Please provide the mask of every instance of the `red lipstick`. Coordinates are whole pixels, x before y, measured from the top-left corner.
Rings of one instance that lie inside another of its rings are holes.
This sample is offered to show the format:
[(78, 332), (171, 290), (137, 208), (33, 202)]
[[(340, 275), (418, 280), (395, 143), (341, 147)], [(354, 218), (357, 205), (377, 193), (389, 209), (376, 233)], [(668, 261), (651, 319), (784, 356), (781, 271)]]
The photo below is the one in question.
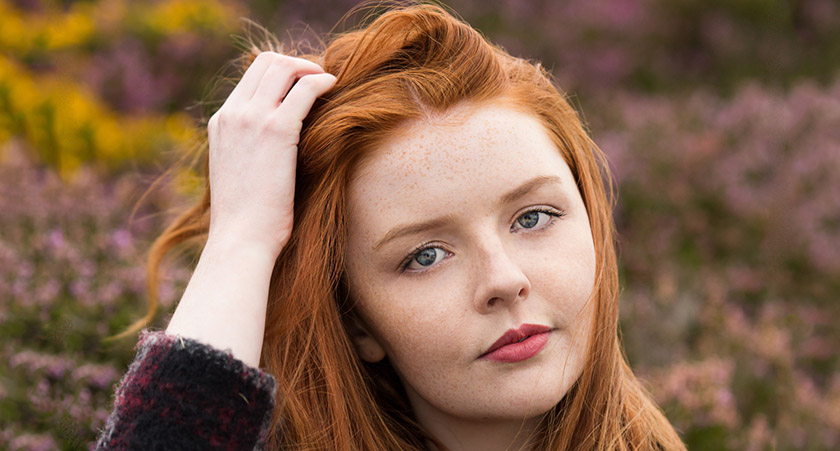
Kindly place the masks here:
[(505, 362), (509, 363), (522, 361), (531, 358), (541, 351), (547, 342), (552, 329), (546, 326), (529, 324), (524, 324), (517, 329), (511, 329), (506, 332), (483, 354), (478, 358), (501, 362)]

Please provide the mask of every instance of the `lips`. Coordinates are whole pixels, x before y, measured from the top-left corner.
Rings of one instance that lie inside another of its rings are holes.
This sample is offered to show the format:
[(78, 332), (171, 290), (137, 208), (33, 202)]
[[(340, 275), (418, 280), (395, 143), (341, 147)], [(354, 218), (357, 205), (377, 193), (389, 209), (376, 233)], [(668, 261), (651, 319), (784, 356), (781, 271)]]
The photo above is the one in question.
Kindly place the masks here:
[(513, 362), (527, 359), (535, 355), (540, 351), (547, 341), (551, 328), (542, 325), (524, 324), (517, 329), (511, 329), (506, 332), (483, 354), (478, 358), (483, 358), (507, 362)]

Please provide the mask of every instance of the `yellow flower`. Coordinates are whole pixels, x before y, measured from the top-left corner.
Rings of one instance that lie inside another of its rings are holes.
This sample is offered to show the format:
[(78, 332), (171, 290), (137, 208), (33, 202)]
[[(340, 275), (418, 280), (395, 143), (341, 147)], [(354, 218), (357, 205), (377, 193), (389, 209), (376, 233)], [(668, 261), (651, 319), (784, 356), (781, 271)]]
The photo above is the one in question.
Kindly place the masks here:
[(193, 120), (187, 113), (174, 113), (165, 118), (165, 131), (176, 144), (183, 146), (191, 145), (194, 141), (197, 135), (197, 131)]
[(47, 22), (44, 31), (45, 48), (53, 50), (78, 46), (87, 42), (94, 36), (95, 28), (93, 19), (94, 9), (94, 5), (82, 3), (75, 3), (72, 10), (68, 13)]
[(106, 120), (98, 122), (94, 129), (93, 140), (95, 148), (99, 151), (98, 157), (104, 160), (119, 160), (121, 155), (125, 159), (125, 135), (118, 122), (114, 120)]
[(0, 48), (3, 52), (10, 51), (10, 53), (17, 53), (29, 47), (31, 40), (30, 28), (24, 21), (21, 15), (18, 11), (7, 6), (4, 2), (0, 2)]
[(173, 0), (175, 1), (162, 2), (146, 13), (144, 22), (152, 29), (162, 34), (174, 34), (196, 30), (222, 31), (231, 29), (234, 23), (234, 19), (240, 14), (230, 6), (216, 1), (182, 0)]
[(176, 192), (180, 195), (194, 196), (196, 197), (201, 195), (205, 187), (205, 181), (203, 177), (191, 168), (183, 168), (175, 174), (173, 181), (173, 186)]
[(43, 102), (43, 97), (40, 91), (29, 77), (25, 76), (23, 72), (11, 61), (1, 56), (0, 57), (0, 80), (8, 86), (9, 92), (10, 111), (28, 111), (33, 109)]
[(43, 55), (48, 58), (65, 49), (86, 45), (99, 34), (122, 33), (134, 22), (155, 33), (169, 34), (199, 30), (209, 30), (216, 33), (232, 30), (241, 5), (217, 1), (179, 0), (151, 3), (140, 2), (130, 3), (123, 0), (72, 3), (67, 13), (58, 3), (46, 2), (43, 10), (37, 14), (25, 13), (0, 0), (0, 144), (16, 137), (21, 138), (40, 161), (52, 166), (66, 179), (81, 165), (95, 162), (113, 170), (126, 163), (141, 164), (157, 161), (163, 153), (194, 150), (197, 145), (197, 129), (191, 117), (186, 113), (158, 114), (142, 117), (121, 114), (110, 109), (91, 91), (60, 70), (52, 75), (40, 74), (26, 69), (15, 61), (15, 56), (25, 56), (33, 52), (47, 52)]

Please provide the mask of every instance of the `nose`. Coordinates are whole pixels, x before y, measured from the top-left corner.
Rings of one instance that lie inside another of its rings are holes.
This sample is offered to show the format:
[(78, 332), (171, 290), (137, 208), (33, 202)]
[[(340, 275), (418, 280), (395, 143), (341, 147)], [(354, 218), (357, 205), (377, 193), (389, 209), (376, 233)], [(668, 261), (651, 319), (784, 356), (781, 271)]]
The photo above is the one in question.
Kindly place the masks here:
[(480, 262), (476, 267), (476, 276), (478, 280), (475, 301), (476, 310), (484, 314), (490, 313), (497, 310), (511, 307), (516, 303), (528, 298), (531, 290), (530, 282), (520, 265), (513, 249), (506, 249), (498, 239), (491, 245), (486, 245), (477, 256)]

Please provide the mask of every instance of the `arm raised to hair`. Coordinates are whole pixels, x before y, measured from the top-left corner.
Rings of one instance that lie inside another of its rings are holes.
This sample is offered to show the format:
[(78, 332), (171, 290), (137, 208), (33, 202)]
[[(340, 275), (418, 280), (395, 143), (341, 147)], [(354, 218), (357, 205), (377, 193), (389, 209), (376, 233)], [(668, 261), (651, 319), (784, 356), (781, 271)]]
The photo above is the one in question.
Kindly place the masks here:
[(313, 62), (266, 51), (258, 55), (221, 108), (212, 116), (208, 124), (210, 196), (211, 200), (208, 238), (194, 272), (165, 332), (144, 330), (137, 345), (137, 355), (117, 388), (114, 408), (97, 442), (97, 449), (260, 449), (263, 444), (273, 411), (276, 379), (259, 368), (264, 333), (268, 292), (273, 266), (291, 234), (298, 142), (303, 120), (317, 98), (331, 88), (336, 79)]
[(221, 240), (211, 239), (206, 243), (193, 274), (165, 332), (191, 338), (223, 350), (230, 349), (234, 357), (253, 367), (259, 366), (265, 321), (269, 283), (275, 259), (274, 253), (261, 245), (238, 242), (233, 239)]
[(209, 237), (198, 265), (168, 326), (167, 332), (197, 339), (221, 349), (230, 348), (234, 356), (253, 366), (258, 366), (263, 339), (269, 282), (274, 262), (289, 239), (292, 231), (297, 147), (303, 120), (317, 98), (333, 86), (335, 77), (327, 73), (316, 63), (271, 52), (263, 52), (257, 56), (226, 101), (208, 122), (210, 194), (211, 199)]

